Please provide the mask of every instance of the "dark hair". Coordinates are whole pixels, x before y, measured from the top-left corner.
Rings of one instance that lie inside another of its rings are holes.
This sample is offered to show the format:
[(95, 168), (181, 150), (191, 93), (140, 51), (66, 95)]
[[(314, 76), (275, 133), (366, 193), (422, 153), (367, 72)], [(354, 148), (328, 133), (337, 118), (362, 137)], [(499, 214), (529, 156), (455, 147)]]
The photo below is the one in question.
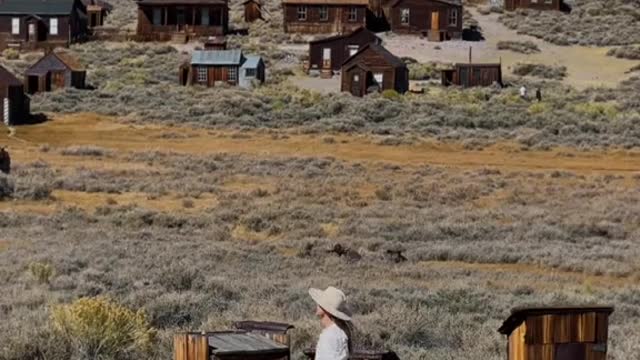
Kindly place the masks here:
[(348, 348), (350, 355), (352, 354), (353, 350), (353, 340), (354, 328), (352, 322), (339, 319), (325, 311), (327, 314), (331, 319), (340, 329), (344, 331), (347, 337), (348, 341)]

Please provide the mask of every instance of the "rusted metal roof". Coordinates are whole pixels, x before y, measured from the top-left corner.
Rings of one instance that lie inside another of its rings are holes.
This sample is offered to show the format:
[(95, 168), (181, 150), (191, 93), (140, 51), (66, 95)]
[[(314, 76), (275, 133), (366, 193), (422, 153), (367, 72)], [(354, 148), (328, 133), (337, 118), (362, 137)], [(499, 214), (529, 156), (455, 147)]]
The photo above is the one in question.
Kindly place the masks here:
[(303, 4), (324, 5), (360, 5), (367, 6), (370, 2), (367, 0), (283, 0), (282, 3), (285, 4)]
[(244, 332), (215, 332), (207, 334), (208, 340), (212, 355), (240, 355), (257, 354), (280, 353), (289, 353), (289, 347), (276, 342), (264, 336), (256, 334)]
[(556, 307), (534, 307), (516, 308), (512, 309), (511, 314), (503, 323), (501, 327), (498, 330), (501, 334), (508, 335), (524, 321), (528, 316), (551, 315), (563, 315), (587, 313), (594, 312), (611, 314), (615, 309), (611, 306), (578, 306), (568, 307), (558, 306)]

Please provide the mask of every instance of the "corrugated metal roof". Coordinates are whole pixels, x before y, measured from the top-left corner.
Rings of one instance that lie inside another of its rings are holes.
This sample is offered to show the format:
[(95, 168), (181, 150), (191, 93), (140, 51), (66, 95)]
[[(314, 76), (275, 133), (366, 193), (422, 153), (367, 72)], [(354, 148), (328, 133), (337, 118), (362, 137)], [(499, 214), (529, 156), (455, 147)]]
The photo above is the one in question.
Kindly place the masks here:
[(219, 333), (212, 333), (208, 334), (208, 343), (211, 348), (211, 353), (215, 355), (248, 354), (282, 352), (288, 352), (288, 346), (278, 343), (264, 336), (251, 333), (237, 332), (221, 332)]
[(246, 55), (245, 57), (246, 61), (242, 64), (241, 68), (246, 68), (253, 69), (257, 68), (260, 61), (261, 61), (261, 57), (260, 56), (252, 55)]
[(51, 15), (57, 15), (70, 14), (73, 8), (74, 0), (0, 0), (0, 14), (28, 14)]
[(242, 51), (239, 49), (232, 49), (230, 50), (197, 50), (193, 52), (191, 62), (192, 65), (240, 65), (242, 58)]
[(282, 0), (282, 4), (302, 4), (335, 5), (361, 5), (365, 6), (369, 5), (369, 0)]

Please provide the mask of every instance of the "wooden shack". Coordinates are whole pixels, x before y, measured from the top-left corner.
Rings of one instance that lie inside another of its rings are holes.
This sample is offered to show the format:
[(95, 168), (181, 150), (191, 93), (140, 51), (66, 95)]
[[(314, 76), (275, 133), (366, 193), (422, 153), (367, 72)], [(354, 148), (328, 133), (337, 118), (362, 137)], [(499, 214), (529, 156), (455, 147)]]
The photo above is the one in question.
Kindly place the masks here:
[(607, 306), (594, 306), (592, 307), (551, 307), (529, 308), (516, 308), (504, 322), (498, 331), (508, 337), (508, 360), (606, 360), (608, 333), (608, 319), (614, 308)]
[(65, 47), (71, 43), (84, 39), (88, 34), (86, 10), (80, 0), (58, 0), (54, 1), (32, 0), (0, 0), (0, 50), (10, 47), (25, 49)]
[(356, 53), (367, 44), (372, 43), (380, 44), (382, 40), (373, 33), (365, 28), (361, 27), (353, 32), (345, 35), (339, 35), (313, 41), (309, 42), (309, 71), (316, 71), (320, 70), (331, 71), (339, 71), (345, 60)]
[(102, 0), (81, 0), (86, 9), (87, 18), (89, 28), (93, 28), (105, 25), (104, 24), (104, 21), (108, 15), (113, 9), (113, 6), (107, 2)]
[(229, 50), (197, 50), (192, 53), (191, 60), (181, 65), (179, 72), (179, 77), (181, 85), (200, 85), (208, 87), (219, 86), (223, 84), (248, 88), (252, 87), (256, 83), (263, 83), (265, 80), (265, 66), (264, 62), (260, 56), (250, 55), (246, 55), (239, 49), (231, 49)]
[(207, 50), (226, 50), (227, 44), (226, 38), (223, 36), (218, 36), (214, 37), (210, 37), (206, 40), (204, 42), (204, 49)]
[(504, 0), (504, 9), (508, 11), (513, 11), (519, 9), (549, 10), (554, 10), (561, 11), (563, 2), (562, 0)]
[(341, 91), (345, 92), (349, 92), (354, 96), (363, 96), (372, 92), (388, 90), (394, 90), (400, 93), (405, 93), (409, 87), (409, 79), (407, 67), (403, 61), (378, 44), (371, 43), (366, 45), (355, 54), (346, 60), (341, 69)]
[(251, 23), (257, 20), (264, 20), (262, 13), (263, 7), (261, 0), (247, 0), (243, 2), (244, 12), (244, 18), (246, 23)]
[(18, 125), (27, 123), (30, 117), (30, 102), (29, 97), (25, 95), (23, 83), (4, 67), (0, 65), (0, 112), (2, 115), (2, 120), (5, 125), (8, 126)]
[(241, 330), (197, 333), (182, 333), (174, 336), (174, 360), (236, 360), (240, 359), (247, 360), (290, 360), (289, 338), (287, 333), (292, 326), (285, 324), (266, 322), (240, 322), (235, 324)]
[(454, 65), (453, 69), (446, 69), (441, 71), (441, 79), (443, 87), (452, 85), (465, 87), (488, 86), (495, 84), (502, 86), (502, 80), (501, 63), (495, 63), (479, 64), (471, 63), (459, 63)]
[(151, 41), (160, 41), (175, 40), (186, 41), (205, 36), (225, 35), (228, 30), (229, 13), (228, 0), (137, 0), (138, 12), (137, 35), (140, 40)]
[(430, 41), (441, 41), (462, 38), (463, 8), (462, 4), (460, 0), (391, 0), (382, 5), (382, 13), (389, 25), (391, 31), (396, 33), (415, 34), (426, 35)]
[(369, 0), (282, 0), (284, 19), (284, 31), (288, 33), (319, 34), (351, 33), (361, 27), (366, 26), (366, 17)]
[(27, 93), (32, 94), (56, 90), (58, 89), (71, 87), (79, 89), (85, 88), (86, 71), (79, 61), (69, 54), (65, 52), (50, 52), (43, 57), (33, 65), (27, 69), (25, 73), (24, 84)]

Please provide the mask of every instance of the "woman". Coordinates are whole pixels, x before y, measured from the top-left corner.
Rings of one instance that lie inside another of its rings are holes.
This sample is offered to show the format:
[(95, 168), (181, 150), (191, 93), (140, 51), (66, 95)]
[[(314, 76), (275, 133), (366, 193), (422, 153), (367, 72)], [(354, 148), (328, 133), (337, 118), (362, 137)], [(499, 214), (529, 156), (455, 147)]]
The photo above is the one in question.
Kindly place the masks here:
[(351, 314), (347, 307), (346, 295), (340, 290), (334, 287), (328, 287), (325, 291), (311, 288), (308, 292), (316, 304), (316, 314), (319, 318), (323, 329), (321, 333), (316, 347), (315, 360), (347, 360), (352, 349), (352, 335)]

